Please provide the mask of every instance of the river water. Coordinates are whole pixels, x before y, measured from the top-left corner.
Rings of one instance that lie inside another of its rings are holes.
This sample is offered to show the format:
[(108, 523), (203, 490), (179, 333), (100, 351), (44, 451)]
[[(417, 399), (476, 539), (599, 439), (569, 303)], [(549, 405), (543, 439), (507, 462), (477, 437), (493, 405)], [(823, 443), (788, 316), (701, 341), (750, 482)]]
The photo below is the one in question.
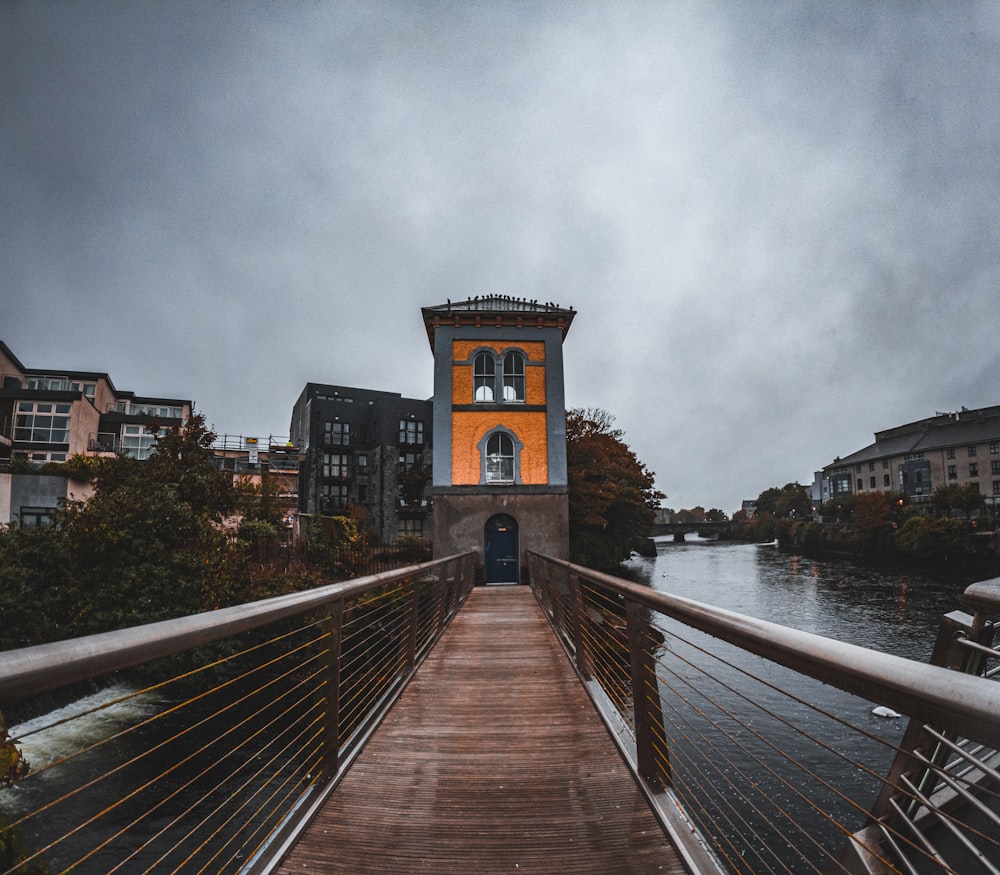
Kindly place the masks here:
[[(691, 788), (708, 812), (699, 827), (720, 840), (731, 871), (753, 873), (770, 871), (821, 872), (843, 842), (843, 834), (814, 804), (853, 830), (860, 827), (880, 785), (866, 770), (885, 775), (906, 725), (905, 719), (881, 718), (872, 713), (875, 705), (667, 621), (659, 623), (667, 636), (661, 658), (665, 678), (660, 681), (676, 788)], [(960, 607), (965, 581), (945, 581), (917, 573), (870, 568), (852, 561), (821, 561), (781, 552), (774, 546), (695, 540), (680, 543), (658, 539), (656, 556), (632, 558), (630, 567), (654, 589), (842, 641), (923, 662), (929, 659), (942, 615)], [(690, 715), (672, 711), (679, 698), (694, 701)], [(721, 663), (697, 651), (699, 646), (723, 658)], [(846, 795), (854, 804), (829, 791), (824, 782)], [(836, 749), (833, 757), (813, 737)], [(763, 679), (763, 685), (745, 677), (744, 671)], [(781, 716), (773, 721), (767, 709)]]
[(631, 563), (655, 589), (814, 633), (920, 661), (928, 660), (942, 615), (959, 607), (961, 596), (967, 582), (950, 582), (919, 573), (877, 569), (848, 560), (820, 561), (782, 552), (770, 546), (700, 540), (675, 543), (668, 539), (657, 539), (657, 557), (633, 559)]

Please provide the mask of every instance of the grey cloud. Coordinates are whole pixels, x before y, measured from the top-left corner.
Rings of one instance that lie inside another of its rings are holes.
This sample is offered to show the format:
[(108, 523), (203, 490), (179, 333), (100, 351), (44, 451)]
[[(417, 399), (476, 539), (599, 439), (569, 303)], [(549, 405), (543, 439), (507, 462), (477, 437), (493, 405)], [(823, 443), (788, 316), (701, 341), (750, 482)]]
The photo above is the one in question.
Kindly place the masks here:
[(108, 370), (119, 385), (145, 392), (191, 396), (220, 431), (282, 433), (305, 380), (330, 381), (428, 396), (432, 366), (418, 307), (485, 291), (558, 301), (580, 311), (566, 342), (568, 402), (610, 409), (675, 506), (719, 506), (729, 511), (767, 487), (809, 477), (815, 468), (868, 442), (873, 431), (944, 408), (995, 403), (995, 293), (998, 284), (1000, 17), (990, 4), (516, 4), (48, 4), (15, 0), (0, 7), (0, 147), (6, 171), (0, 182), (0, 335), (30, 365)]

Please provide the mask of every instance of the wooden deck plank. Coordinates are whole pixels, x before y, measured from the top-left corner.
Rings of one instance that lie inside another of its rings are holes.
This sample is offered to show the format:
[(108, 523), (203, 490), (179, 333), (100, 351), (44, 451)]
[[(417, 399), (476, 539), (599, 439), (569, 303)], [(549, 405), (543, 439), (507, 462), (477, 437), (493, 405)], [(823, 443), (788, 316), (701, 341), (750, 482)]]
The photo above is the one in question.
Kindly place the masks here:
[(279, 868), (281, 875), (344, 873), (414, 873), (420, 875), (515, 873), (682, 873), (686, 871), (627, 768), (527, 587), (477, 587), (335, 792)]

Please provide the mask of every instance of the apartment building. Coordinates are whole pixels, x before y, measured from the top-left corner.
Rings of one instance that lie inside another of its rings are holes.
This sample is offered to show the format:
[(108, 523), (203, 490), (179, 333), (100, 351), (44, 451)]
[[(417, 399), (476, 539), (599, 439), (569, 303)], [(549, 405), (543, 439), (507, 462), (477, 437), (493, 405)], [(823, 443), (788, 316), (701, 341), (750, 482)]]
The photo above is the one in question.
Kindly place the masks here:
[(299, 449), (289, 437), (270, 435), (266, 437), (222, 434), (217, 435), (212, 445), (213, 456), (219, 468), (232, 474), (234, 484), (242, 481), (261, 487), (267, 484), (273, 489), (272, 494), (282, 507), (282, 518), (290, 533), (294, 525), (298, 507)]
[(64, 462), (74, 455), (109, 455), (120, 452), (139, 458), (147, 457), (156, 438), (150, 428), (156, 422), (163, 428), (190, 418), (192, 401), (148, 396), (117, 389), (107, 373), (26, 367), (4, 342), (0, 340), (0, 524), (15, 521), (28, 525), (40, 523), (50, 516), (62, 498), (87, 498), (90, 485), (72, 482), (65, 477), (41, 474), (32, 469), (48, 462)]
[(341, 515), (347, 513), (366, 521), (381, 543), (393, 543), (401, 535), (430, 536), (430, 504), (426, 495), (430, 477), (432, 434), (432, 401), (404, 398), (398, 393), (308, 382), (293, 407), (289, 440), (299, 449), (300, 467), (298, 505), (300, 517)]
[(835, 459), (818, 474), (824, 500), (835, 500), (841, 495), (891, 491), (905, 494), (915, 503), (928, 501), (936, 487), (951, 485), (975, 485), (990, 504), (996, 504), (1000, 494), (1000, 405), (971, 410), (964, 408), (957, 412), (944, 413), (875, 433), (875, 442), (846, 457)]

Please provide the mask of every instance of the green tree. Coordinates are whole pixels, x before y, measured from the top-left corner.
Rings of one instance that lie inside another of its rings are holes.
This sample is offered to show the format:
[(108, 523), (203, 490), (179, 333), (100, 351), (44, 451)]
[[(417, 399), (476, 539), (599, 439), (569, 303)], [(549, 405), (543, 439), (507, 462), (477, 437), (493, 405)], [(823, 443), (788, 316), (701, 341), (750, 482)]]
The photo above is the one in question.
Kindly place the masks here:
[(236, 507), (236, 495), (230, 475), (217, 468), (210, 447), (214, 436), (198, 413), (183, 424), (169, 428), (157, 440), (147, 461), (121, 456), (103, 465), (95, 480), (95, 494), (86, 502), (69, 502), (61, 520), (70, 559), (69, 569), (76, 598), (74, 635), (124, 627), (196, 612), (230, 602), (239, 590), (227, 537), (217, 525)]
[(93, 468), (95, 493), (87, 502), (70, 501), (56, 513), (55, 527), (35, 530), (12, 527), (0, 537), (0, 599), (3, 647), (12, 647), (126, 627), (212, 608), (237, 600), (242, 590), (240, 558), (218, 524), (234, 509), (236, 496), (230, 476), (215, 465), (210, 449), (214, 436), (198, 414), (184, 424), (168, 429), (158, 439), (148, 461), (119, 455)]
[(948, 516), (954, 511), (960, 511), (966, 519), (985, 510), (985, 498), (981, 493), (978, 486), (972, 483), (963, 485), (949, 485), (937, 487), (931, 497), (931, 503), (937, 516)]
[(654, 476), (623, 441), (623, 432), (614, 426), (614, 417), (604, 410), (575, 408), (567, 411), (567, 458), (569, 489), (570, 556), (574, 561), (601, 570), (615, 570), (640, 540), (649, 536), (662, 493), (655, 488)]
[(764, 490), (758, 497), (756, 505), (756, 512), (761, 515), (769, 513), (779, 518), (796, 519), (810, 519), (812, 514), (812, 500), (804, 487), (797, 483), (790, 483), (781, 488), (774, 487)]
[(927, 561), (937, 562), (964, 558), (969, 552), (969, 533), (967, 524), (962, 521), (944, 517), (932, 518), (915, 515), (909, 518), (899, 530), (896, 536), (896, 545), (900, 552), (912, 558)]

